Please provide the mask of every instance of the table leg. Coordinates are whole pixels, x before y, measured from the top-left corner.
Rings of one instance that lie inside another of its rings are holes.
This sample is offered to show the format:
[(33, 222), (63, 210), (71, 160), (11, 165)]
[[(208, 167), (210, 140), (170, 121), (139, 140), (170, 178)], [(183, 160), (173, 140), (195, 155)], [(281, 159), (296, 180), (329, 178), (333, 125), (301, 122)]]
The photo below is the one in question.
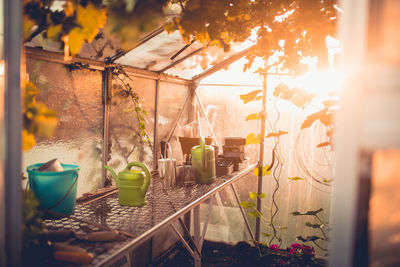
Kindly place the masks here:
[[(194, 210), (194, 219), (193, 224), (194, 222), (194, 241), (197, 248), (200, 248), (201, 239), (200, 232), (200, 207), (199, 205), (195, 207), (194, 206), (193, 212)], [(194, 266), (197, 267), (201, 267), (201, 255), (198, 256), (200, 257), (194, 257)]]

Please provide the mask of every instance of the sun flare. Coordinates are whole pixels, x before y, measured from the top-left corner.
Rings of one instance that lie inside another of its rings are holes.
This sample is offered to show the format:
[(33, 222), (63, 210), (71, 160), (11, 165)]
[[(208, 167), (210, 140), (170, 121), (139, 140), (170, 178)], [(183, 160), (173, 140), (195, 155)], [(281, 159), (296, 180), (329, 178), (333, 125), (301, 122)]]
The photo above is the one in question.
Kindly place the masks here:
[(340, 71), (335, 69), (331, 69), (326, 71), (311, 71), (302, 76), (294, 78), (291, 82), (291, 86), (299, 87), (320, 97), (328, 96), (329, 95), (338, 93), (341, 87), (343, 80), (343, 73)]

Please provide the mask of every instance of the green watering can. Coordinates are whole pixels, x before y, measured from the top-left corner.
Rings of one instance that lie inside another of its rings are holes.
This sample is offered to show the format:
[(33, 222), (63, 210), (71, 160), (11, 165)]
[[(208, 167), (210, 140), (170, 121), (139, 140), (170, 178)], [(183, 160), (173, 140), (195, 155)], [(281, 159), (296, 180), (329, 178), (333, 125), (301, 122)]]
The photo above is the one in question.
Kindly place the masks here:
[(212, 183), (216, 180), (215, 157), (215, 152), (213, 147), (209, 145), (205, 145), (205, 141), (204, 138), (200, 138), (200, 145), (192, 147), (191, 151), (192, 159), (192, 167), (195, 173), (196, 181), (199, 184), (208, 184)]
[[(115, 181), (118, 188), (119, 201), (120, 205), (129, 206), (141, 206), (145, 204), (145, 195), (147, 190), (150, 183), (150, 173), (148, 169), (145, 164), (138, 162), (130, 162), (125, 169), (118, 173), (118, 177), (113, 169), (108, 166), (104, 166), (104, 168), (110, 171)], [(134, 166), (141, 168), (144, 172), (144, 173), (140, 170), (129, 170)]]

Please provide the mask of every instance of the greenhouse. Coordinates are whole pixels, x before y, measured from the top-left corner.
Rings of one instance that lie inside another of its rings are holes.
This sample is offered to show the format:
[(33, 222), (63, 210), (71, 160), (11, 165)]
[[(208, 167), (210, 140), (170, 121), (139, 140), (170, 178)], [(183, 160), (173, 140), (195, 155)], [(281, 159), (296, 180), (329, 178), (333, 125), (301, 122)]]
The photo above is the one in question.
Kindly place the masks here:
[(321, 1), (203, 0), (25, 0), (21, 1), (1, 1), (0, 122), (1, 151), (0, 170), (0, 266), (350, 266), (399, 266), (400, 230), (400, 127), (399, 106), (400, 94), (398, 36), (400, 5), (394, 0)]

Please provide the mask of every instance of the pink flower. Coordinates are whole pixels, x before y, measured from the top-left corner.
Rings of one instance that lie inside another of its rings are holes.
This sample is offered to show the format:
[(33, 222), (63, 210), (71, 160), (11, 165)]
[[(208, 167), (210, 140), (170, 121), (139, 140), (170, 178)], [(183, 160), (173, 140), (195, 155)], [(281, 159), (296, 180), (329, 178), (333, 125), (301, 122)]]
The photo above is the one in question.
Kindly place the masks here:
[(315, 251), (314, 248), (306, 245), (305, 244), (303, 248), (302, 248), (304, 255), (313, 255)]
[(290, 248), (288, 252), (289, 254), (293, 254), (297, 253), (297, 250), (293, 248)]
[(272, 244), (269, 248), (274, 251), (276, 252), (279, 251), (279, 246), (276, 244)]
[(294, 243), (290, 246), (294, 249), (301, 249), (302, 248), (300, 244), (296, 243)]
[(280, 263), (281, 265), (285, 265), (286, 262), (284, 260), (280, 259)]

